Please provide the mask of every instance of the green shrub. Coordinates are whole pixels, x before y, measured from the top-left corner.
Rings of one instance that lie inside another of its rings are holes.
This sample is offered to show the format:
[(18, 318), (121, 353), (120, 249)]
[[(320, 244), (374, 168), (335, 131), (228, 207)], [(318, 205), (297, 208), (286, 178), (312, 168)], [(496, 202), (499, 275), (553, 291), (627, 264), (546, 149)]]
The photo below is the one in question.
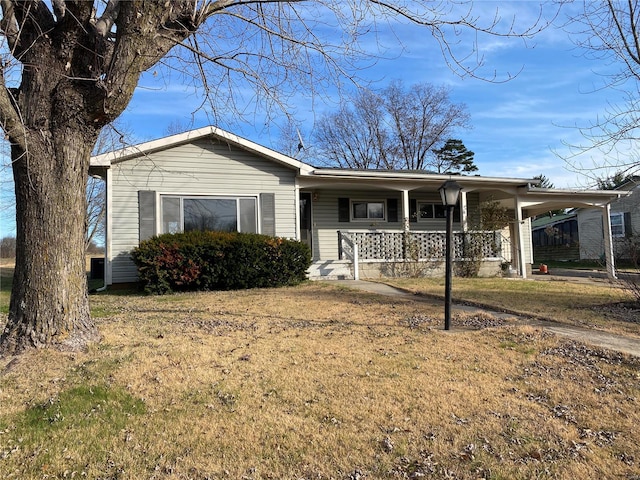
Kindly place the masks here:
[(142, 242), (132, 253), (132, 257), (138, 269), (138, 276), (145, 290), (150, 293), (163, 294), (174, 291), (209, 290), (222, 290), (273, 287), (298, 284), (306, 278), (306, 272), (311, 263), (311, 253), (307, 245), (296, 241), (256, 234), (240, 233), (192, 231), (178, 234), (163, 234)]

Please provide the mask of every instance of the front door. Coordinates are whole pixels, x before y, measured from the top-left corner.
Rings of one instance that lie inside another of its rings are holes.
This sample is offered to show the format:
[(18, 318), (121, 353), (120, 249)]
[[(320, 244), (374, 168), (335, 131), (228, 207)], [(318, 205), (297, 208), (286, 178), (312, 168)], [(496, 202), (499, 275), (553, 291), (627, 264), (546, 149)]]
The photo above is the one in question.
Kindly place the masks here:
[(305, 192), (300, 192), (300, 197), (299, 201), (300, 207), (300, 213), (299, 217), (300, 225), (300, 240), (304, 243), (308, 245), (313, 253), (312, 236), (312, 231), (311, 206), (312, 198), (311, 193)]

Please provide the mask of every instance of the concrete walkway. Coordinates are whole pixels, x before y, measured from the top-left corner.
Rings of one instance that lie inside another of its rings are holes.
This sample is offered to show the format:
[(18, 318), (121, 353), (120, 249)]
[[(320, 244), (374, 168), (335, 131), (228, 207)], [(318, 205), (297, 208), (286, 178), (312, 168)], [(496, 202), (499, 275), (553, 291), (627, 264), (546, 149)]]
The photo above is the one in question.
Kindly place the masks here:
[[(542, 328), (550, 332), (592, 345), (640, 357), (640, 339), (596, 330), (561, 324), (550, 321), (538, 320), (466, 305), (454, 304), (452, 308), (453, 312), (460, 311), (483, 311), (498, 317), (514, 318), (523, 323)], [(439, 301), (428, 297), (424, 297), (382, 283), (359, 280), (337, 280), (336, 282), (347, 287), (372, 293), (415, 301), (429, 302), (433, 303)]]

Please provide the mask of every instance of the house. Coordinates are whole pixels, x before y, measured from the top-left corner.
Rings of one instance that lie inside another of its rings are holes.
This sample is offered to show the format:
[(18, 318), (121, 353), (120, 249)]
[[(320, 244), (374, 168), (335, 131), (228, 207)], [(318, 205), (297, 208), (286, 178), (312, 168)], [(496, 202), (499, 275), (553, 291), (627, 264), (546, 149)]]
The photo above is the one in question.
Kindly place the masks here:
[[(604, 260), (606, 255), (606, 234), (602, 215), (596, 209), (576, 208), (563, 215), (545, 216), (538, 218), (532, 222), (532, 230), (535, 258), (542, 260)], [(613, 254), (616, 259), (637, 261), (639, 252), (637, 238), (640, 234), (640, 177), (632, 177), (615, 190), (623, 195), (611, 202), (609, 210), (609, 223), (610, 223)]]
[[(138, 275), (129, 254), (141, 241), (157, 234), (200, 228), (253, 232), (297, 239), (306, 243), (312, 248), (314, 264), (309, 276), (329, 278), (384, 275), (412, 260), (441, 260), (444, 254), (445, 213), (438, 191), (443, 182), (453, 177), (462, 189), (454, 215), (454, 258), (463, 259), (465, 240), (471, 234), (481, 238), (485, 274), (498, 273), (500, 266), (509, 263), (523, 278), (530, 274), (532, 259), (530, 217), (552, 209), (591, 205), (605, 212), (611, 200), (619, 197), (620, 193), (539, 189), (533, 179), (504, 178), (435, 174), (407, 171), (382, 171), (317, 168), (215, 127), (206, 127), (92, 157), (90, 173), (103, 177), (106, 183), (105, 285), (135, 282)], [(481, 207), (488, 199), (508, 209), (513, 219), (503, 230), (495, 232), (476, 232)], [(611, 263), (610, 275), (616, 274)]]
[[(632, 237), (640, 236), (640, 177), (633, 177), (615, 190), (626, 194), (610, 204), (610, 221), (614, 256), (619, 259), (629, 260), (636, 259), (638, 253), (633, 247)], [(578, 227), (580, 234), (580, 259), (603, 259), (605, 255), (605, 236), (606, 232), (603, 228), (603, 222), (593, 212), (586, 210), (579, 210), (577, 215)]]

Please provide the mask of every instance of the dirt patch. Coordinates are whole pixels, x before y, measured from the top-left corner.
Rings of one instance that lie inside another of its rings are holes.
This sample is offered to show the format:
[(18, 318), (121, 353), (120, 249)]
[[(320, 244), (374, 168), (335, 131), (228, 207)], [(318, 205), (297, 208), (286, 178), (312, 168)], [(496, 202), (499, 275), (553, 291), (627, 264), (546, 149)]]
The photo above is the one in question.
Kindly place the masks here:
[(640, 324), (640, 306), (638, 303), (628, 302), (618, 302), (616, 303), (597, 305), (589, 308), (595, 312), (596, 312), (606, 318), (609, 318), (618, 321), (637, 324)]

